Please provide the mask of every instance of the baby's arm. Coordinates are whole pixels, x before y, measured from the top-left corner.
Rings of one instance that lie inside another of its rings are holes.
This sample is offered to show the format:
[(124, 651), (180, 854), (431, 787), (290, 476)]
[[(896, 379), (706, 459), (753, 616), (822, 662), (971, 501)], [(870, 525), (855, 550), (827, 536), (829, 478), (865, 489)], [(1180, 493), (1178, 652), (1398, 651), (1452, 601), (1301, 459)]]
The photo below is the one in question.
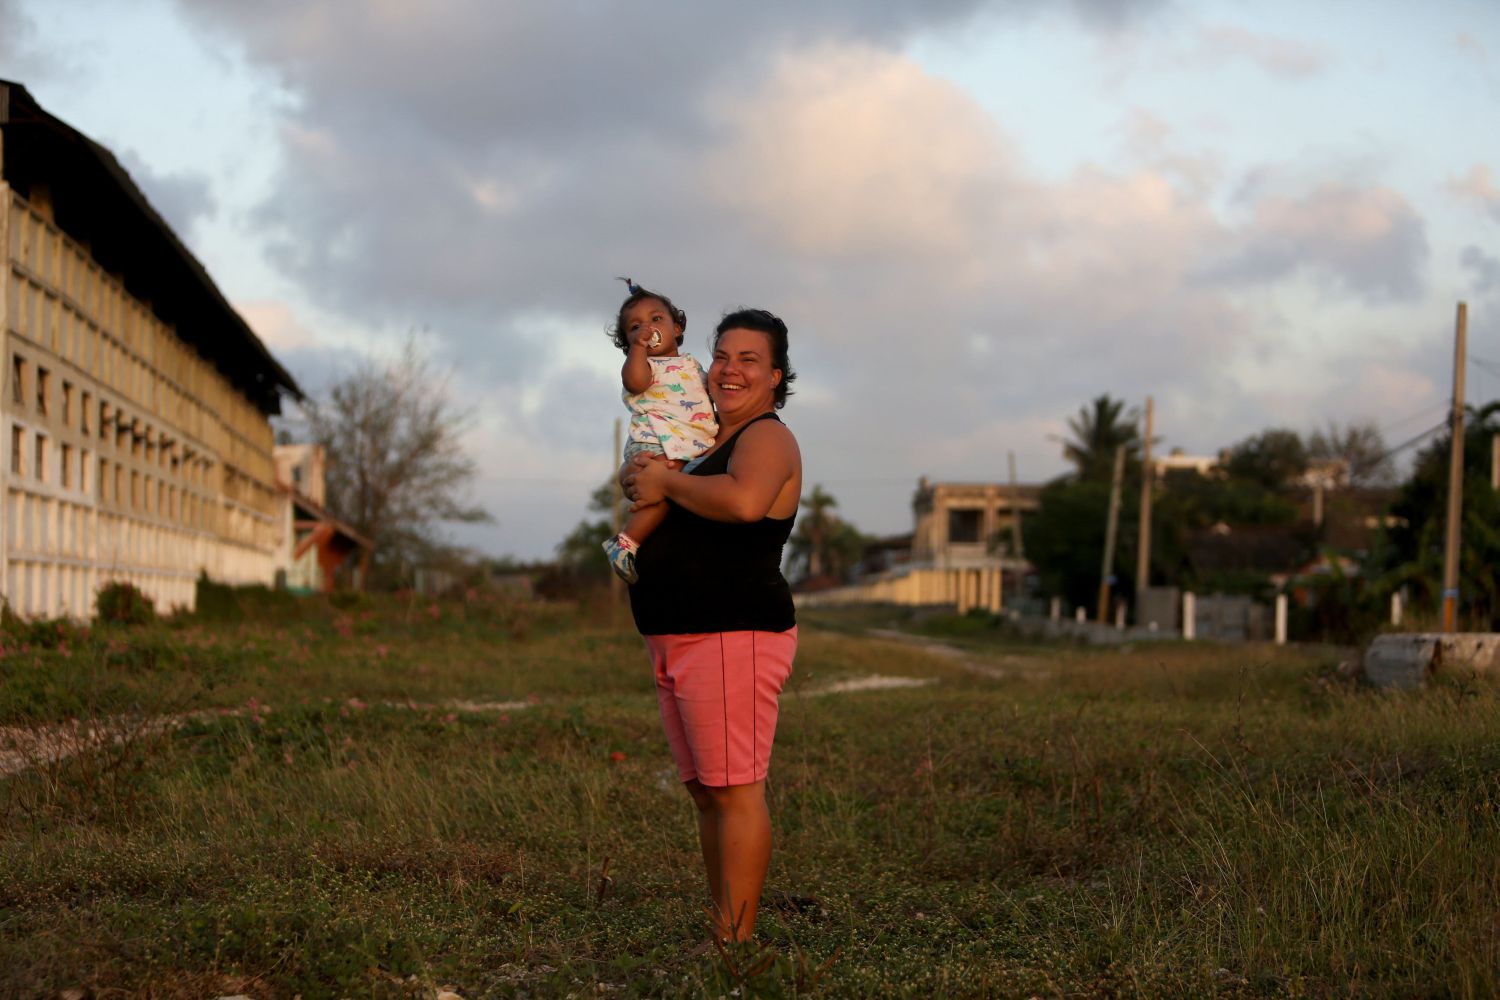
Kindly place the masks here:
[(644, 326), (634, 334), (627, 351), (626, 359), (622, 367), (622, 383), (626, 391), (634, 395), (642, 393), (651, 387), (652, 379), (652, 370), (648, 360), (650, 330)]

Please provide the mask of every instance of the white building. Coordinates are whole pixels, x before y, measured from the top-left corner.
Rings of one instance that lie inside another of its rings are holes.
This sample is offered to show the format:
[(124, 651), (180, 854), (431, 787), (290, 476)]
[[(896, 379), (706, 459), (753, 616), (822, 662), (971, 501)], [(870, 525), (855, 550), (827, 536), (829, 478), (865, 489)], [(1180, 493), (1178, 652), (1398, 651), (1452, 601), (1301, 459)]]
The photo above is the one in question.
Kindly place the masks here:
[(106, 149), (43, 110), (23, 87), (0, 79), (0, 244), (6, 261), (0, 283), (0, 356), (5, 384), (0, 393), (0, 491), (0, 589), (12, 610), (25, 615), (88, 616), (98, 588), (111, 580), (132, 582), (164, 609), (192, 605), (199, 573), (227, 583), (273, 583), (286, 499), (276, 488), (269, 417), (279, 412), (281, 395), (302, 393)]

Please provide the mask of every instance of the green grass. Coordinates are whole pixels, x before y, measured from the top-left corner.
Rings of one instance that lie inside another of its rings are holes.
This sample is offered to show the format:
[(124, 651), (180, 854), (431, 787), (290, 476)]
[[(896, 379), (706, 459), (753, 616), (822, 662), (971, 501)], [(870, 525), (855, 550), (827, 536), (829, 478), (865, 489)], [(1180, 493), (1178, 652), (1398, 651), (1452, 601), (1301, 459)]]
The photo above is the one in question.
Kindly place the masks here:
[[(1500, 978), (1500, 702), (1492, 685), (1457, 678), (1415, 695), (1383, 695), (1334, 680), (1335, 651), (1163, 644), (1112, 650), (1022, 644), (983, 618), (894, 622), (962, 645), (988, 675), (921, 648), (862, 633), (893, 622), (873, 611), (809, 617), (783, 709), (769, 791), (777, 845), (757, 950), (689, 957), (707, 931), (691, 807), (672, 777), (640, 639), (609, 616), (485, 599), (439, 606), (371, 600), (342, 610), (311, 600), (257, 622), (254, 610), (217, 624), (189, 619), (133, 630), (70, 631), (64, 644), (30, 633), (0, 657), (0, 727), (198, 711), (185, 725), (0, 778), (0, 995), (45, 996), (67, 988), (150, 996), (428, 996), (448, 984), (465, 995), (781, 995), (1484, 996)], [(829, 682), (874, 673), (934, 679), (927, 687), (812, 697)], [(466, 711), (455, 701), (523, 703), (512, 710)]]

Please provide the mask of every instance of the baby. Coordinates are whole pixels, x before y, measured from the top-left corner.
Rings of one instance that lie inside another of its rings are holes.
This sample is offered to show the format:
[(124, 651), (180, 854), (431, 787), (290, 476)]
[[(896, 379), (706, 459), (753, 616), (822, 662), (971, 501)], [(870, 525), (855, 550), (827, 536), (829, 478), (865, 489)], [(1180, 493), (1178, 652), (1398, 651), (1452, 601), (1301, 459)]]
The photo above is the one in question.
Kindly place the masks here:
[[(679, 354), (687, 317), (667, 297), (642, 288), (625, 277), (629, 295), (620, 308), (611, 338), (627, 356), (621, 371), (623, 388), (622, 397), (632, 415), (623, 457), (628, 462), (640, 453), (660, 455), (679, 463), (699, 457), (713, 446), (718, 427), (707, 391), (704, 369), (691, 355)], [(640, 545), (661, 522), (667, 511), (665, 501), (632, 512), (621, 533), (603, 544), (613, 570), (628, 583), (636, 583), (635, 555)]]

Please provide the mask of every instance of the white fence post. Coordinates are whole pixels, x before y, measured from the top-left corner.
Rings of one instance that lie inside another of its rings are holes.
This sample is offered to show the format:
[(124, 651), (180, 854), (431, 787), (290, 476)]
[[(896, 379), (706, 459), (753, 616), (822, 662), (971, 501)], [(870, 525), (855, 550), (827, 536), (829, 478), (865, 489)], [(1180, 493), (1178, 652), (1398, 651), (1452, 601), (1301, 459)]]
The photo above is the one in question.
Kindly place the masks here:
[(1276, 596), (1275, 609), (1275, 641), (1277, 645), (1285, 645), (1287, 640), (1288, 606), (1287, 595), (1279, 592)]
[(1401, 625), (1403, 616), (1403, 607), (1401, 593), (1398, 591), (1392, 593), (1391, 597), (1390, 614), (1390, 621), (1393, 626), (1397, 626)]
[(1196, 608), (1195, 595), (1191, 592), (1183, 592), (1182, 597), (1182, 635), (1185, 640), (1194, 640), (1196, 633)]
[(1079, 623), (1085, 622), (1086, 618), (1086, 614), (1085, 609), (1081, 606), (1075, 607), (1075, 621)]

